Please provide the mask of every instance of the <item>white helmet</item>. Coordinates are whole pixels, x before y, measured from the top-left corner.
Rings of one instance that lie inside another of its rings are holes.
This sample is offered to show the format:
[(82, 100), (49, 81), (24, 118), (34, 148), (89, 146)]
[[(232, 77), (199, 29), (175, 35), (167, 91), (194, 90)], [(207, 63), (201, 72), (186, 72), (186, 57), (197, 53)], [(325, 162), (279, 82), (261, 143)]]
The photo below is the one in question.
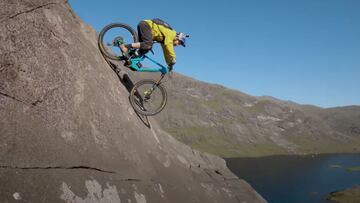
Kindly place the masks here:
[(187, 38), (190, 36), (180, 32), (179, 34), (178, 32), (176, 36), (177, 38), (181, 43), (182, 46), (185, 47), (186, 47), (186, 38)]

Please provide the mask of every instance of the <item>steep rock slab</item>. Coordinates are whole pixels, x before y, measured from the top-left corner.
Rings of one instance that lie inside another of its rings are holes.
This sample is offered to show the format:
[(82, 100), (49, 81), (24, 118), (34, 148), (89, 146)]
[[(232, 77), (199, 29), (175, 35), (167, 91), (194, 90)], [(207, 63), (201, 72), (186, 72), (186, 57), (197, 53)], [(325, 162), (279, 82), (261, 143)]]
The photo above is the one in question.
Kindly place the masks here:
[(159, 128), (155, 121), (150, 119), (148, 128), (135, 113), (128, 103), (128, 93), (100, 54), (96, 45), (96, 33), (73, 13), (66, 1), (56, 0), (28, 0), (18, 1), (6, 0), (0, 2), (0, 141), (0, 202), (7, 202), (142, 202), (266, 202), (244, 181), (237, 178), (226, 168), (224, 160), (214, 156), (198, 152), (180, 143)]

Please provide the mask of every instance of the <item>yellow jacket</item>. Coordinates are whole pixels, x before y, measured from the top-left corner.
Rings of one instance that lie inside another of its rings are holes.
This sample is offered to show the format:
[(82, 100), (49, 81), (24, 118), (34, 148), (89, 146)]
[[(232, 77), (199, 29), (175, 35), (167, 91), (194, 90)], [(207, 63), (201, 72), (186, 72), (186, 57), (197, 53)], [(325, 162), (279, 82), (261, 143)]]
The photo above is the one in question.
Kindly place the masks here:
[(177, 63), (176, 62), (176, 54), (175, 54), (173, 42), (176, 37), (176, 31), (174, 30), (169, 29), (162, 25), (159, 25), (154, 23), (150, 20), (144, 20), (150, 27), (152, 31), (153, 39), (155, 41), (160, 42), (162, 47), (165, 59), (165, 60), (168, 65)]

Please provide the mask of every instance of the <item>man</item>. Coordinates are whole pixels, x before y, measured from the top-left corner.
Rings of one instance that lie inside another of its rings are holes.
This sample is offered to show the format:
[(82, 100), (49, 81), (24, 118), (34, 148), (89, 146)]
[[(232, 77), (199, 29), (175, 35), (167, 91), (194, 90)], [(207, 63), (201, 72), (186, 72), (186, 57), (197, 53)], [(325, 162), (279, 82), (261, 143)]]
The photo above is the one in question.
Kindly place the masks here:
[(175, 46), (181, 45), (185, 47), (186, 38), (190, 36), (183, 33), (176, 33), (176, 31), (172, 29), (170, 25), (160, 19), (156, 18), (151, 20), (144, 20), (139, 23), (137, 27), (138, 33), (139, 42), (128, 44), (121, 44), (120, 47), (124, 55), (127, 55), (129, 48), (139, 49), (139, 54), (141, 55), (146, 54), (150, 49), (151, 51), (154, 41), (160, 43), (162, 47), (165, 59), (166, 62), (171, 70), (176, 61), (176, 55), (174, 49)]

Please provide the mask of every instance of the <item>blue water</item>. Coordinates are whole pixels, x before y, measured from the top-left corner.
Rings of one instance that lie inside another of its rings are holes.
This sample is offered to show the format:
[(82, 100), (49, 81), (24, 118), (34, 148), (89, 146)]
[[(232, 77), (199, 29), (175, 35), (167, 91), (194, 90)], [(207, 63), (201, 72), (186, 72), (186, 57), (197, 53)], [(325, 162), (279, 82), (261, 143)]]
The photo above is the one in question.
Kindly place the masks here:
[(360, 154), (331, 154), (327, 155), (317, 155), (295, 156), (289, 155), (273, 156), (258, 158), (234, 158), (226, 159), (227, 164), (231, 171), (241, 178), (245, 180), (270, 203), (330, 203), (323, 199), (331, 192), (348, 188), (360, 184), (360, 171), (349, 172), (347, 169), (350, 167), (360, 166)]

